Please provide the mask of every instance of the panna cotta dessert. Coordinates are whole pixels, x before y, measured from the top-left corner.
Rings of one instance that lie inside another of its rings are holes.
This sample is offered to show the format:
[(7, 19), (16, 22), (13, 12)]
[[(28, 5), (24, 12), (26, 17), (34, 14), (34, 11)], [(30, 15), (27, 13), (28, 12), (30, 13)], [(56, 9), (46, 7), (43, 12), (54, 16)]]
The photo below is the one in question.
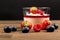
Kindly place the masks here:
[[(49, 14), (46, 14), (44, 10), (42, 10), (36, 7), (30, 7), (29, 10), (25, 12), (25, 14), (24, 14), (24, 21), (28, 21), (28, 22), (31, 22), (34, 25), (34, 24), (37, 24), (40, 23), (41, 24), (44, 20), (49, 20), (50, 19), (50, 15)], [(29, 11), (29, 12), (28, 12)]]

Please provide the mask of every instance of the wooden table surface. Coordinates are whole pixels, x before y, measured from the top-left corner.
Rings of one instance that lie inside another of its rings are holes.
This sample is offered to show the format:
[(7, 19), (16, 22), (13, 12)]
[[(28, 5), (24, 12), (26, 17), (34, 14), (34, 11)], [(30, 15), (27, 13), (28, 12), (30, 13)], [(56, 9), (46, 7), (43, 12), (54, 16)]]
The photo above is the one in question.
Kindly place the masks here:
[(20, 31), (19, 30), (15, 32), (8, 33), (4, 33), (3, 28), (5, 25), (14, 25), (18, 27), (19, 27), (19, 25), (21, 21), (0, 21), (0, 40), (60, 40), (60, 20), (52, 20), (51, 19), (52, 23), (57, 23), (59, 27), (58, 29), (53, 32), (47, 32), (44, 30), (39, 31), (41, 32), (35, 32), (31, 31), (28, 33), (23, 33)]

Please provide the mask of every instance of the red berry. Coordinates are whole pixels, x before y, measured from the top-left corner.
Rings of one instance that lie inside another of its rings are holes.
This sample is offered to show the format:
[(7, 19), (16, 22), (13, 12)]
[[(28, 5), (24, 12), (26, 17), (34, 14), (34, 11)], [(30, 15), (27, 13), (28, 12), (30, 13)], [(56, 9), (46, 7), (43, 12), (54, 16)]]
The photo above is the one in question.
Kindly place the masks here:
[(50, 25), (50, 21), (47, 20), (43, 21), (42, 26), (43, 31), (45, 29), (46, 29), (47, 26)]
[[(32, 28), (32, 24), (30, 22), (26, 22), (29, 24), (27, 26), (30, 30)], [(20, 23), (20, 27), (22, 28), (26, 25), (24, 25), (24, 21)]]
[(39, 10), (39, 12), (42, 16), (43, 15), (43, 11)]
[(39, 14), (39, 9), (37, 9), (36, 12), (37, 13)]
[(32, 27), (32, 24), (30, 22), (28, 25), (29, 29), (33, 28)]
[(30, 13), (36, 14), (37, 7), (31, 7), (30, 9)]
[(39, 32), (41, 29), (41, 25), (39, 24), (35, 24), (33, 28), (33, 29), (35, 32)]
[(39, 9), (38, 10), (37, 8), (36, 13), (43, 15), (43, 11)]
[(21, 28), (25, 27), (24, 26), (24, 22), (21, 22), (20, 25)]

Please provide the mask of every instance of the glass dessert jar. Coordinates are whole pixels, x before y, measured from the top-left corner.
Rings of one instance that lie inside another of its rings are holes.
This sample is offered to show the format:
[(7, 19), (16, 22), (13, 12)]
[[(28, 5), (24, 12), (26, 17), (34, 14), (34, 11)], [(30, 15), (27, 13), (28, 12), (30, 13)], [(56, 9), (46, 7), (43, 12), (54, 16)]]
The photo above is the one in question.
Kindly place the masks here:
[(36, 24), (40, 23), (40, 24), (45, 20), (50, 20), (50, 7), (24, 7), (23, 10), (24, 17), (23, 17), (25, 22), (26, 21), (27, 21), (32, 23), (33, 25)]

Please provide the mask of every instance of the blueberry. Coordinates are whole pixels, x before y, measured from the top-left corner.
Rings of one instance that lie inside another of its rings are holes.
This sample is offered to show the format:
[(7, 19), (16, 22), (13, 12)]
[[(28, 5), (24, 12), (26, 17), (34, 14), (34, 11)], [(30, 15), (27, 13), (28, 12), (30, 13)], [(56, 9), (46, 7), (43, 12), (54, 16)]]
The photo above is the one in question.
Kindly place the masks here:
[(7, 26), (4, 27), (4, 32), (9, 33), (11, 32), (11, 27)]
[(17, 30), (16, 26), (12, 26), (11, 28), (12, 32), (18, 31)]
[(49, 24), (46, 28), (47, 32), (54, 32), (55, 28), (54, 26), (50, 25)]
[(28, 33), (29, 32), (29, 28), (27, 27), (23, 27), (22, 30), (23, 33)]
[(58, 29), (58, 25), (57, 24), (53, 24), (53, 26), (56, 28), (54, 29)]

